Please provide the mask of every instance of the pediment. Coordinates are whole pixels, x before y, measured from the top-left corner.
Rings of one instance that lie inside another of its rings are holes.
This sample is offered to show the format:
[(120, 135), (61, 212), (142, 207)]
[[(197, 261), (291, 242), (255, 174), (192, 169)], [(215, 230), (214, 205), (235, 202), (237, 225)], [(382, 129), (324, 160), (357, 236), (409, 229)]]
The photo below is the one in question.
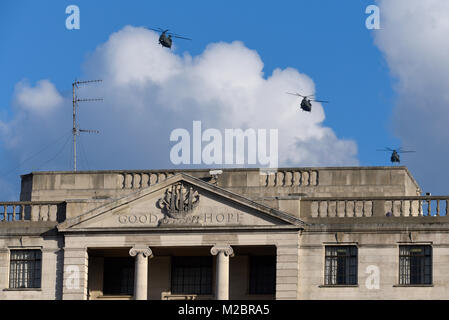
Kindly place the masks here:
[(132, 229), (159, 228), (202, 228), (245, 227), (264, 228), (303, 225), (302, 221), (286, 213), (273, 209), (252, 201), (246, 198), (193, 177), (183, 174), (179, 174), (160, 183), (141, 190), (137, 192), (111, 202), (58, 225), (59, 231)]

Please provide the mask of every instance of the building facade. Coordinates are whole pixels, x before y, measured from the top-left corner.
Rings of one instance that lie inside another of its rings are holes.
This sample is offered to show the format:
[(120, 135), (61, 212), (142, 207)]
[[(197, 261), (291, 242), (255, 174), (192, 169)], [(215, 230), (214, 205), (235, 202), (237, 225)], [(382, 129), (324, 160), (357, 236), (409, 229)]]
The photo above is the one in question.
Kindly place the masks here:
[(20, 202), (0, 202), (0, 299), (220, 299), (449, 299), (449, 219), (447, 215), (448, 196), (421, 196), (422, 191), (406, 167), (285, 168), (269, 173), (254, 169), (224, 169), (221, 174), (207, 170), (90, 171), (82, 172), (35, 172), (22, 176)]

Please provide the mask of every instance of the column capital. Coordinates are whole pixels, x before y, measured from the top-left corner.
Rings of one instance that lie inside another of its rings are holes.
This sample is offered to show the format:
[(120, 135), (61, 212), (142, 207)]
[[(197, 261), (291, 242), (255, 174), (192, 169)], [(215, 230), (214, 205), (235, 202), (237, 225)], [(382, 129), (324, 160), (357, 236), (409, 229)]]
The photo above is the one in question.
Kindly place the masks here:
[(217, 245), (216, 243), (216, 245), (212, 247), (210, 251), (212, 255), (216, 255), (220, 253), (221, 252), (223, 252), (225, 256), (234, 256), (234, 252), (232, 247), (229, 245)]
[(138, 254), (142, 254), (142, 256), (146, 258), (148, 257), (152, 258), (153, 256), (152, 250), (147, 246), (133, 246), (129, 251), (130, 256), (134, 257), (138, 255)]

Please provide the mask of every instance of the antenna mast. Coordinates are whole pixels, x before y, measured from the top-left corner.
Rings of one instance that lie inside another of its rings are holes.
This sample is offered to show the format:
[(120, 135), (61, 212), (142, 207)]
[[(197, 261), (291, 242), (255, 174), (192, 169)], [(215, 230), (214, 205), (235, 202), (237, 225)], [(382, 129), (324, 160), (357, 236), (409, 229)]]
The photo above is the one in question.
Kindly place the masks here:
[(77, 127), (76, 118), (76, 107), (78, 102), (84, 102), (103, 101), (103, 99), (101, 98), (85, 99), (81, 99), (77, 98), (76, 93), (76, 88), (78, 88), (78, 85), (87, 84), (96, 82), (100, 82), (103, 80), (87, 80), (85, 81), (76, 81), (72, 83), (73, 111), (73, 127), (72, 131), (73, 137), (73, 141), (74, 171), (78, 170), (77, 169), (77, 161), (76, 142), (76, 138), (81, 132), (94, 133), (99, 133), (99, 130), (82, 130)]

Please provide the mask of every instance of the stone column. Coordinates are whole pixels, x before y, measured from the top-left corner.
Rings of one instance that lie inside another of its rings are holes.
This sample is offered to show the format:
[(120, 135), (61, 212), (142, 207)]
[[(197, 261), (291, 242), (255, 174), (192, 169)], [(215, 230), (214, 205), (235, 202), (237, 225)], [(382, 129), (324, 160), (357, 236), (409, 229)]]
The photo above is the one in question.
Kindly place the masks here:
[(140, 247), (134, 247), (130, 249), (129, 254), (135, 258), (135, 263), (134, 286), (134, 300), (147, 300), (148, 284), (148, 257), (153, 257), (152, 251), (149, 247), (145, 246)]
[(229, 256), (233, 256), (233, 249), (228, 245), (216, 245), (211, 248), (211, 254), (217, 256), (216, 263), (216, 300), (229, 300)]

